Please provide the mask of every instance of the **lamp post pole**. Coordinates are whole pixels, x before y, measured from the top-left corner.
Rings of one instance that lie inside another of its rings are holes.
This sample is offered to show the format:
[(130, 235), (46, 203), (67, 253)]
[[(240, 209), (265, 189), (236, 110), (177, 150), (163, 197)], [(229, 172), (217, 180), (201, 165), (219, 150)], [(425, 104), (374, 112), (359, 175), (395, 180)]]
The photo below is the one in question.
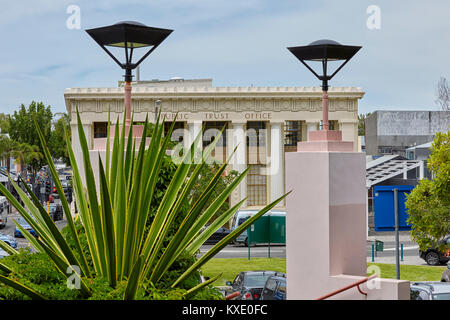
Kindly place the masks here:
[(322, 130), (329, 130), (328, 113), (328, 95), (327, 90), (323, 90), (322, 93), (322, 100), (323, 118), (323, 125)]
[(154, 119), (155, 123), (156, 123), (159, 111), (160, 111), (160, 107), (162, 103), (162, 101), (160, 100), (156, 100), (155, 103), (155, 112)]
[[(128, 75), (125, 76), (124, 98), (126, 114), (125, 124), (126, 126), (130, 126), (131, 120), (131, 94), (132, 90), (131, 81), (131, 75)], [(127, 69), (127, 74), (129, 70), (129, 73), (131, 74), (131, 69)]]
[(325, 131), (329, 130), (328, 111), (328, 81), (329, 79), (327, 75), (327, 60), (326, 58), (322, 60), (323, 71), (323, 75), (321, 76), (320, 77), (322, 81), (322, 119), (323, 121), (322, 126), (322, 130), (326, 130)]

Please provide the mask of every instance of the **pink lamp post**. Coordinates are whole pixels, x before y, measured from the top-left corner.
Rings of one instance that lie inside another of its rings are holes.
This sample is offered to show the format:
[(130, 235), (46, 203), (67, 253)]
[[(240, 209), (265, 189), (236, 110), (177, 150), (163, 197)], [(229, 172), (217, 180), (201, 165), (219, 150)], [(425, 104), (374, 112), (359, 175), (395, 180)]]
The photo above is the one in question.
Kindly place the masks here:
[[(332, 133), (329, 133), (328, 108), (328, 81), (332, 79), (342, 68), (361, 48), (360, 46), (346, 46), (332, 40), (317, 40), (306, 46), (289, 47), (287, 49), (299, 59), (318, 79), (322, 81), (322, 112), (323, 124), (322, 129), (324, 132), (319, 134), (320, 137), (327, 139), (336, 135)], [(330, 76), (327, 71), (328, 61), (344, 61)], [(309, 65), (305, 61), (321, 62), (322, 66), (322, 74), (320, 75)]]

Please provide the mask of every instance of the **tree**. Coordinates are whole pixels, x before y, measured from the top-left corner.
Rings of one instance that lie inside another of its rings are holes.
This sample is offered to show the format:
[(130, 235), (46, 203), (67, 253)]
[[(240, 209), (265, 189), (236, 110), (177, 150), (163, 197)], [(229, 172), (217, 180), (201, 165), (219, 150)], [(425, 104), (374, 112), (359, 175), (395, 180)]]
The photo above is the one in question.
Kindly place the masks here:
[(440, 105), (441, 109), (444, 111), (450, 111), (450, 88), (448, 84), (447, 80), (445, 77), (441, 77), (439, 81), (438, 82), (437, 89), (436, 98), (435, 102)]
[[(431, 148), (431, 154), (427, 162), (427, 165), (433, 175), (433, 180), (424, 179), (415, 187), (407, 198), (406, 205), (409, 215), (408, 221), (412, 226), (411, 237), (418, 243), (420, 248), (424, 250), (430, 247), (437, 247), (440, 240), (450, 233), (450, 131), (446, 133), (437, 133)], [(441, 250), (445, 244), (442, 244)]]
[(11, 164), (10, 161), (11, 157), (16, 159), (16, 163), (21, 164), (22, 168), (26, 162), (27, 163), (34, 160), (38, 160), (42, 158), (42, 155), (39, 151), (37, 146), (32, 146), (26, 143), (20, 143), (11, 139), (5, 135), (0, 135), (0, 159), (6, 160), (6, 165), (8, 173)]
[[(42, 102), (37, 103), (34, 100), (27, 108), (22, 104), (17, 112), (15, 110), (13, 115), (9, 117), (9, 134), (11, 139), (21, 143), (25, 143), (31, 146), (37, 146), (39, 153), (43, 154), (43, 150), (36, 132), (35, 121), (41, 130), (46, 141), (50, 141), (52, 124), (52, 113), (49, 105), (46, 108)], [(37, 171), (43, 166), (47, 164), (43, 156), (38, 159), (34, 158), (31, 162), (26, 162), (27, 165), (31, 167), (32, 171)]]
[[(205, 166), (200, 172), (200, 176), (194, 188), (192, 196), (195, 201), (201, 196), (202, 192), (206, 189), (208, 184), (214, 176), (221, 166), (216, 162), (212, 162), (214, 163)], [(213, 193), (211, 199), (207, 203), (206, 208), (213, 202), (216, 197), (226, 189), (239, 174), (240, 173), (232, 169), (230, 172), (224, 172), (218, 182), (216, 188), (212, 191)], [(218, 209), (216, 214), (213, 219), (229, 209), (229, 203), (224, 201), (224, 204)]]
[(70, 163), (66, 145), (65, 129), (69, 130), (69, 137), (71, 136), (70, 131), (70, 119), (68, 115), (64, 113), (62, 117), (55, 121), (53, 125), (53, 130), (51, 131), (49, 143), (48, 145), (53, 158), (57, 159), (61, 159), (68, 165)]
[(9, 132), (10, 124), (9, 119), (9, 115), (2, 113), (0, 113), (0, 132), (3, 133), (7, 133)]
[(362, 114), (358, 115), (358, 136), (365, 136), (365, 121), (370, 114), (371, 114), (370, 112), (366, 114)]

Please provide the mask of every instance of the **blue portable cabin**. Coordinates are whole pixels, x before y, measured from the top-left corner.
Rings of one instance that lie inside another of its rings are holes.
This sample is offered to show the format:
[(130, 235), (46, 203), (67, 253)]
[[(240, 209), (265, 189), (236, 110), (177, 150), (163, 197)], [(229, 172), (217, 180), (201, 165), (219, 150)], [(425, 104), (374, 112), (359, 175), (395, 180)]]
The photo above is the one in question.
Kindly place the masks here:
[(389, 186), (374, 186), (374, 217), (375, 231), (395, 231), (394, 190), (394, 189), (398, 189), (398, 203), (399, 225), (399, 230), (403, 231), (407, 231), (411, 230), (411, 225), (407, 223), (408, 213), (405, 205), (407, 196), (415, 186), (411, 185), (391, 185)]

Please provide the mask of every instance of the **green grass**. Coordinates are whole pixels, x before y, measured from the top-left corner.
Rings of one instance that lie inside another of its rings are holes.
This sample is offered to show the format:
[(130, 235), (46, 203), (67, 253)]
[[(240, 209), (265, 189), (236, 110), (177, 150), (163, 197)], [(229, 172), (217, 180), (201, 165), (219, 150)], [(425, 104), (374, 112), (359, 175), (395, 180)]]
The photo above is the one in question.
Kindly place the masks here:
[[(241, 271), (260, 270), (271, 270), (275, 271), (286, 272), (286, 260), (282, 258), (252, 258), (249, 260), (246, 258), (234, 258), (230, 259), (216, 258), (217, 259), (212, 259), (203, 266), (203, 272), (205, 277), (212, 277), (221, 273), (223, 274), (219, 279), (214, 282), (214, 285), (220, 286), (225, 285), (225, 281), (233, 281), (236, 275)], [(402, 280), (417, 281), (440, 281), (442, 273), (447, 267), (418, 266), (406, 265), (400, 265), (400, 275)], [(395, 264), (367, 263), (368, 267), (374, 265), (380, 268), (380, 277), (396, 279), (396, 268)]]
[[(443, 271), (448, 267), (442, 266), (424, 266), (404, 265), (400, 265), (400, 280), (419, 281), (440, 281)], [(396, 279), (396, 264), (391, 264), (368, 263), (368, 268), (371, 264), (379, 267), (381, 272), (380, 277), (385, 278), (389, 278)]]
[(218, 286), (224, 286), (226, 281), (233, 281), (237, 274), (242, 271), (263, 270), (271, 270), (275, 271), (286, 272), (286, 259), (282, 258), (252, 258), (249, 260), (246, 258), (233, 258), (229, 259), (218, 258), (209, 260), (202, 268), (205, 277), (212, 277), (221, 273), (223, 273), (221, 277), (212, 284)]

